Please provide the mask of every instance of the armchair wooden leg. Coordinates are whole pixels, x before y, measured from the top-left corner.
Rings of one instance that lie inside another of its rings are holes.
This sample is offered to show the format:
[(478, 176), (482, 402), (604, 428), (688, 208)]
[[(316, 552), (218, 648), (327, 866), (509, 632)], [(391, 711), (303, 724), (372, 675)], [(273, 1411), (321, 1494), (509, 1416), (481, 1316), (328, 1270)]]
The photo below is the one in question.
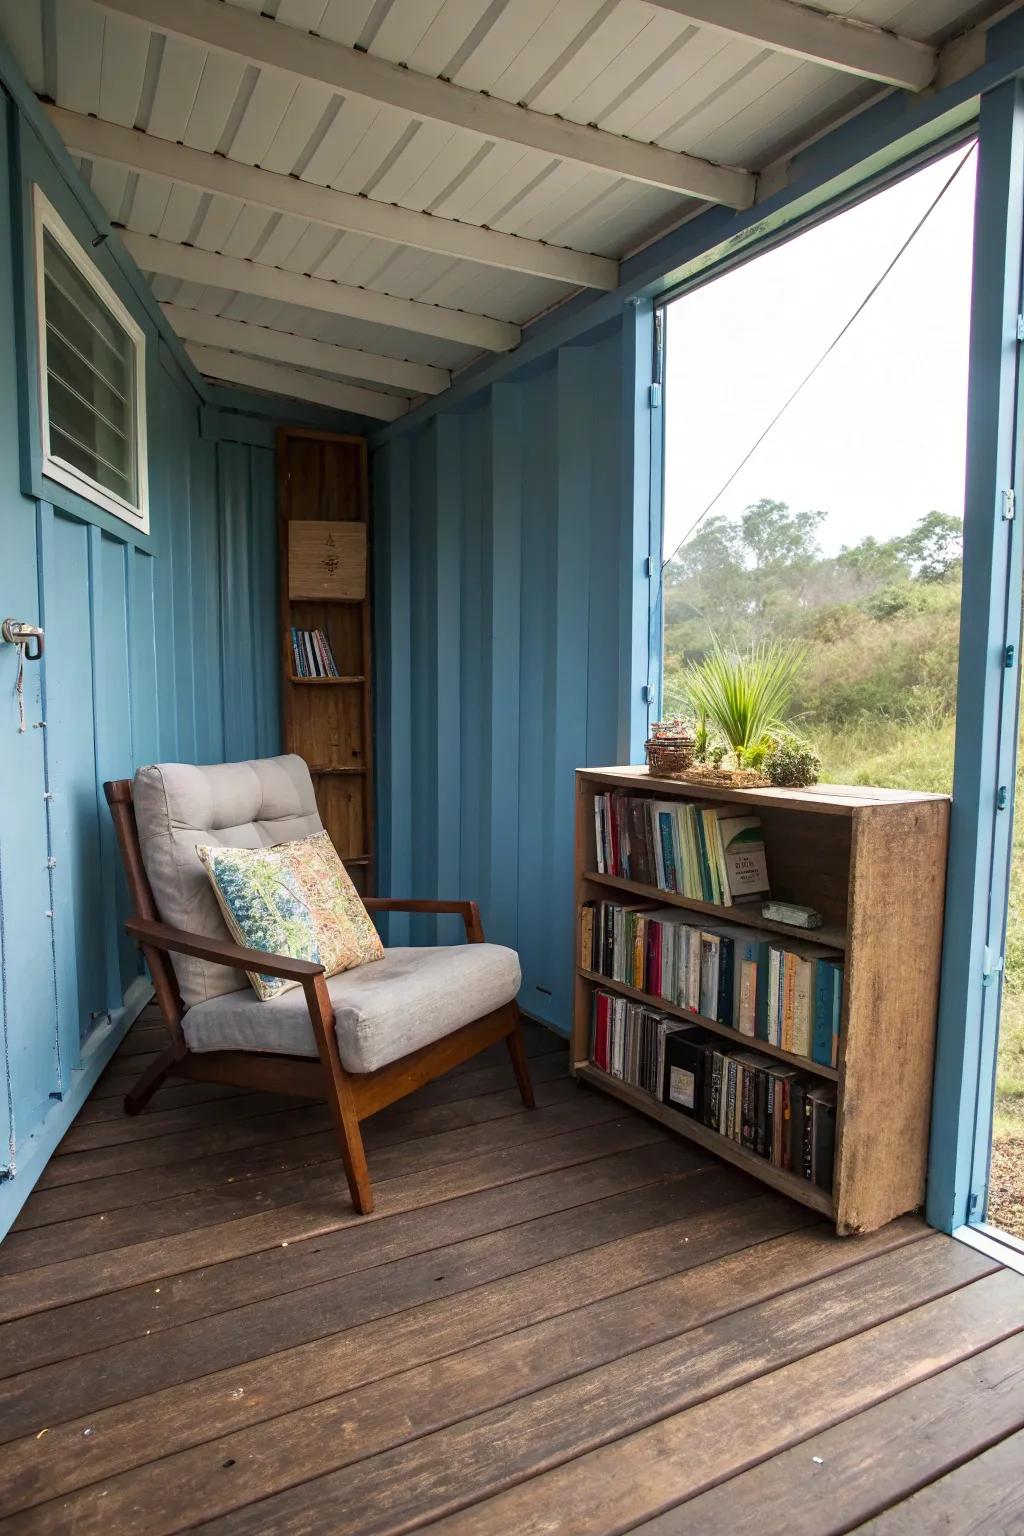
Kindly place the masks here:
[(143, 1072), (124, 1098), (124, 1111), (130, 1115), (137, 1115), (143, 1110), (153, 1095), (157, 1091), (173, 1068), (179, 1058), (172, 1047), (168, 1047), (157, 1056)]
[(506, 1038), (513, 1070), (523, 1103), (527, 1108), (532, 1109), (536, 1107), (522, 1027), (522, 1023), (517, 1004), (513, 1003), (512, 1007), (515, 1011), (515, 1025)]
[(306, 988), (306, 996), (326, 1082), (326, 1096), (340, 1150), (353, 1205), (359, 1214), (369, 1215), (375, 1207), (357, 1111), (351, 1084), (341, 1064), (334, 1029), (334, 1016), (323, 975), (314, 978)]

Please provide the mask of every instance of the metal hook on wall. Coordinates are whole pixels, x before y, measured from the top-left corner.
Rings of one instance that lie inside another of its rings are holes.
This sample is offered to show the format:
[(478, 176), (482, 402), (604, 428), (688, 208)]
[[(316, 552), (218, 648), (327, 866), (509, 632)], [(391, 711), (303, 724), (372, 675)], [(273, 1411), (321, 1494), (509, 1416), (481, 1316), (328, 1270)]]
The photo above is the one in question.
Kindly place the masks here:
[(18, 665), (15, 684), (19, 713), (19, 734), (24, 733), (26, 728), (24, 701), (24, 661), (39, 661), (43, 656), (45, 645), (45, 636), (42, 627), (8, 617), (0, 625), (0, 637), (6, 642), (15, 645), (18, 651)]

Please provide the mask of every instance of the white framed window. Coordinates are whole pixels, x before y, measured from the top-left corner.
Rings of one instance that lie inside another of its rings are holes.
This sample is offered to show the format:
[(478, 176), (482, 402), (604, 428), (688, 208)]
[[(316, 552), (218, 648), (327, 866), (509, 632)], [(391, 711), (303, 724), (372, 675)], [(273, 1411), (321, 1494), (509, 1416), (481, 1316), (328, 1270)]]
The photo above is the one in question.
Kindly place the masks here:
[(145, 393), (145, 335), (101, 273), (38, 187), (32, 188), (40, 373), (40, 410), (44, 476), (74, 490), (84, 498), (143, 531), (148, 531), (148, 504)]

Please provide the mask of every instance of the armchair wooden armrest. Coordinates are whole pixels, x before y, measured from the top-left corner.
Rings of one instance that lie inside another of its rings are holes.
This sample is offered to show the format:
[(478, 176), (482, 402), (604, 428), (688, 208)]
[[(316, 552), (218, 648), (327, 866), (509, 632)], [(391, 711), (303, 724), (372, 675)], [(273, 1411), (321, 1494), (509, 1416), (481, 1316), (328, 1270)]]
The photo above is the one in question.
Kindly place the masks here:
[(467, 942), (484, 942), (484, 934), (478, 905), (475, 901), (398, 898), (364, 897), (362, 902), (368, 911), (443, 914), (456, 914), (461, 916), (465, 927)]
[(260, 972), (306, 985), (315, 977), (324, 975), (324, 967), (317, 963), (250, 949), (233, 943), (190, 933), (153, 920), (129, 917), (125, 925), (126, 931), (140, 943), (162, 951), (181, 953), (239, 970)]

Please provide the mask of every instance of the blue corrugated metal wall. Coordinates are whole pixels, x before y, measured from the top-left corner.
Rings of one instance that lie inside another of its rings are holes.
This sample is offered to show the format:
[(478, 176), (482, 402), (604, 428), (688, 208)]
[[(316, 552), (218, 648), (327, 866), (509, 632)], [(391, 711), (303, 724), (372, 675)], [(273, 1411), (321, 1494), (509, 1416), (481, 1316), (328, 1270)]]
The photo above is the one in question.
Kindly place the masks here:
[[(585, 341), (556, 350), (531, 371), (482, 392), (461, 408), (440, 412), (417, 430), (391, 435), (373, 456), (377, 623), (378, 774), (382, 889), (394, 893), (478, 898), (488, 937), (519, 949), (524, 973), (523, 1008), (561, 1029), (569, 1027), (572, 977), (574, 768), (581, 765), (635, 760), (642, 749), (648, 584), (643, 562), (650, 550), (646, 482), (635, 461), (634, 411), (623, 429), (624, 382), (650, 378), (649, 317), (631, 309)], [(419, 917), (411, 928), (414, 941), (431, 940), (435, 921)], [(389, 938), (402, 943), (410, 929), (394, 922)], [(444, 919), (439, 934), (457, 938)]]
[(274, 753), (279, 746), (274, 430), (277, 419), (357, 431), (362, 424), (311, 408), (202, 385), (158, 320), (110, 233), (95, 259), (146, 330), (151, 533), (148, 537), (39, 479), (32, 297), (25, 275), (27, 187), (37, 181), (88, 249), (97, 228), (98, 209), (27, 103), (22, 112), (0, 92), (0, 615), (45, 625), (45, 661), (25, 667), (25, 730), (19, 730), (14, 647), (0, 644), (0, 990), (4, 1080), (0, 1087), (0, 1235), (4, 1231), (147, 991), (136, 952), (119, 931), (127, 902), (101, 783), (154, 760), (213, 761)]

